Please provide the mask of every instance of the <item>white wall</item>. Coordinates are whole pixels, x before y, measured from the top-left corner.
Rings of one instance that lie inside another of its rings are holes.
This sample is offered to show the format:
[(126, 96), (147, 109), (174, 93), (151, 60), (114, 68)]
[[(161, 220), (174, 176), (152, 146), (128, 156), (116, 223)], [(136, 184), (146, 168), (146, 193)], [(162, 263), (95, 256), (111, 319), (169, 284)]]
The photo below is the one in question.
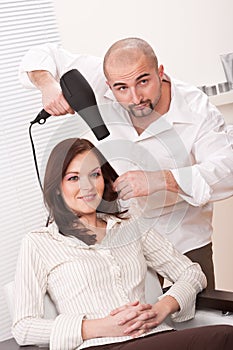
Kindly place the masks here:
[[(56, 0), (54, 3), (61, 37), (64, 47), (74, 52), (88, 53), (103, 56), (109, 46), (118, 39), (130, 36), (136, 36), (146, 39), (154, 48), (158, 56), (160, 63), (164, 64), (166, 71), (177, 78), (198, 85), (210, 85), (226, 81), (219, 54), (233, 52), (233, 44), (232, 40), (233, 26), (232, 16), (233, 10), (233, 0), (133, 0), (88, 0), (84, 1), (74, 0)], [(214, 256), (217, 285), (219, 289), (233, 290), (233, 279), (230, 273), (233, 265), (233, 232), (232, 226), (233, 198), (215, 204), (213, 225), (214, 229)], [(233, 104), (221, 108), (226, 115), (226, 120), (233, 122)]]
[(116, 40), (129, 36), (141, 37), (149, 41), (154, 48), (158, 55), (160, 63), (164, 64), (167, 71), (178, 78), (188, 81), (197, 85), (210, 84), (226, 81), (219, 57), (220, 54), (233, 51), (232, 39), (233, 27), (232, 15), (233, 11), (233, 0), (227, 0), (121, 0), (87, 0), (83, 1), (77, 0), (56, 0), (54, 3), (63, 42), (65, 47), (75, 52), (82, 52), (103, 55), (108, 47)]

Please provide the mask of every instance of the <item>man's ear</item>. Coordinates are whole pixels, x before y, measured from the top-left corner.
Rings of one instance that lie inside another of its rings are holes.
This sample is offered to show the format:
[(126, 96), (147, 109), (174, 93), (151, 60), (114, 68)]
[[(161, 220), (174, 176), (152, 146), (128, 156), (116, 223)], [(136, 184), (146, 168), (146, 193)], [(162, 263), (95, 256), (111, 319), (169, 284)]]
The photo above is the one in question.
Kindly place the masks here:
[(164, 66), (162, 65), (161, 64), (158, 68), (158, 74), (161, 80), (162, 78), (163, 80), (164, 72)]
[(106, 83), (111, 90), (112, 90), (112, 89), (108, 81), (106, 81)]

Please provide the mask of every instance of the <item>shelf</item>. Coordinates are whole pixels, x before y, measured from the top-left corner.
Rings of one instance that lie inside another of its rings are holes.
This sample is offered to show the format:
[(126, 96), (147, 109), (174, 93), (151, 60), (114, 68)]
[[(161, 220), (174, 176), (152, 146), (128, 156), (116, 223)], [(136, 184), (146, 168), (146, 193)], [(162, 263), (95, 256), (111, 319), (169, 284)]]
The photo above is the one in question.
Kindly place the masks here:
[(228, 104), (233, 104), (233, 90), (230, 90), (230, 91), (223, 93), (215, 95), (209, 96), (209, 98), (210, 102), (217, 106), (220, 106)]

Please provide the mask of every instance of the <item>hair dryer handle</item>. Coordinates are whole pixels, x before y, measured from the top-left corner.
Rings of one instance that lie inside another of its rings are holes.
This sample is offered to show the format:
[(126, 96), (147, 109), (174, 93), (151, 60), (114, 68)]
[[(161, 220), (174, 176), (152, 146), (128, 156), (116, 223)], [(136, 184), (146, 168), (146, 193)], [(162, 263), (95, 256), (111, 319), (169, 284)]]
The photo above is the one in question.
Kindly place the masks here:
[(46, 122), (46, 118), (47, 119), (52, 115), (50, 114), (43, 109), (42, 109), (37, 116), (32, 122), (31, 120), (31, 124), (39, 123), (40, 124), (44, 124)]

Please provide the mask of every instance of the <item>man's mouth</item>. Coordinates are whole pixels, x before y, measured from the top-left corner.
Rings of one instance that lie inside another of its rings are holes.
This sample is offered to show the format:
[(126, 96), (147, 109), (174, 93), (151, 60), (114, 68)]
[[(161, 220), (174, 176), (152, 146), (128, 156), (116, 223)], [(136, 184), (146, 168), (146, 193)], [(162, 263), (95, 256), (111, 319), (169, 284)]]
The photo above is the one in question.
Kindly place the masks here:
[(130, 106), (131, 109), (137, 110), (141, 110), (145, 108), (150, 107), (151, 103), (150, 100), (146, 100), (148, 101), (144, 101), (139, 104), (135, 104)]

